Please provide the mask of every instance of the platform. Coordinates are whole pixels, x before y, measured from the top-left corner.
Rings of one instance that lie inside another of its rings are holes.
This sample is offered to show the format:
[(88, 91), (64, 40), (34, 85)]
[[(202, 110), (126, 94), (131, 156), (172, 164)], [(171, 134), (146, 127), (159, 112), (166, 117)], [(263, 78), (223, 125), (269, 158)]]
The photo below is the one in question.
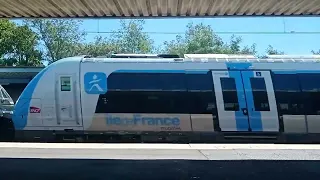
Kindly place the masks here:
[(256, 144), (78, 144), (66, 143), (60, 144), (16, 143), (0, 143), (0, 169), (1, 179), (11, 180), (12, 179), (42, 179), (48, 180), (67, 179), (72, 179), (83, 180), (87, 179), (104, 180), (133, 179), (152, 180), (157, 179), (161, 180), (178, 179), (194, 179), (198, 180), (225, 179), (246, 180), (259, 178), (259, 180), (270, 179), (306, 179), (318, 179), (320, 175), (320, 145), (290, 145)]
[(145, 160), (170, 159), (193, 160), (259, 160), (310, 160), (320, 160), (320, 145), (292, 145), (270, 144), (96, 144), (54, 143), (0, 143), (0, 158), (46, 158), (87, 159), (133, 159), (137, 160), (141, 159)]

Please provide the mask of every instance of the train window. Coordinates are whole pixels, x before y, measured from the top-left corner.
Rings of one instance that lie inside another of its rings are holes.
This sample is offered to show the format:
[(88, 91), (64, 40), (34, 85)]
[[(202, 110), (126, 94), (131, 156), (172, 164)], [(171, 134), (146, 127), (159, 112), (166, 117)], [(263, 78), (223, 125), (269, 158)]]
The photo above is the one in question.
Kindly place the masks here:
[(146, 90), (151, 91), (174, 90), (186, 90), (185, 79), (185, 77), (183, 73), (112, 73), (108, 78), (108, 89), (117, 90), (134, 90), (139, 91), (143, 90), (144, 91)]
[(162, 73), (164, 74), (160, 74), (159, 78), (159, 82), (162, 90), (179, 91), (184, 91), (187, 89), (186, 85), (185, 74), (183, 73)]
[(189, 112), (192, 114), (217, 114), (215, 96), (213, 91), (214, 87), (213, 86), (213, 82), (211, 72), (206, 73), (208, 74), (186, 74), (187, 80), (188, 96), (190, 105), (189, 108)]
[(189, 92), (188, 99), (189, 97), (190, 108), (189, 112), (192, 114), (215, 114), (217, 113), (215, 100), (214, 96), (212, 92), (201, 92), (203, 93), (197, 92)]
[(319, 85), (320, 79), (320, 74), (315, 74), (308, 73), (304, 74), (298, 74), (301, 86), (302, 91), (305, 110), (306, 115), (319, 115), (320, 113), (320, 103), (319, 105), (320, 99), (320, 83)]
[(320, 92), (320, 84), (317, 82), (320, 82), (320, 74), (299, 74), (299, 77), (301, 85), (302, 91), (307, 92)]
[(279, 115), (297, 115), (304, 114), (303, 110), (304, 106), (302, 101), (302, 97), (299, 80), (297, 75), (295, 74), (273, 74), (272, 79), (273, 77), (273, 82), (275, 94), (276, 99), (278, 108)]
[(222, 90), (223, 97), (224, 103), (225, 111), (239, 111), (239, 105), (237, 92), (235, 80), (234, 78), (220, 78)]
[(163, 92), (159, 91), (153, 92), (122, 91), (112, 91), (100, 96), (96, 110), (96, 113), (150, 113), (148, 114), (157, 113), (169, 114), (172, 113), (187, 113), (188, 108), (188, 104), (186, 96), (186, 92)]
[(142, 96), (143, 104), (145, 105), (144, 112), (145, 113), (171, 113), (175, 114), (180, 113), (188, 113), (188, 101), (187, 97), (186, 92), (147, 92), (149, 93), (144, 93)]
[(209, 72), (205, 74), (188, 74), (186, 75), (187, 79), (187, 87), (189, 91), (212, 91), (213, 89), (213, 81), (212, 77), (211, 72)]
[(295, 74), (274, 74), (273, 77), (273, 84), (275, 89), (273, 90), (277, 91), (294, 92), (299, 92), (300, 90), (300, 86), (297, 75)]
[(266, 86), (264, 78), (250, 78), (250, 80), (252, 91), (254, 103), (255, 111), (270, 111), (269, 103), (268, 98), (267, 89), (266, 91)]
[(181, 73), (112, 73), (108, 78), (108, 91), (105, 95), (101, 95), (96, 110), (97, 113), (188, 113), (188, 105), (187, 90), (185, 80), (185, 75)]
[(126, 92), (116, 91), (110, 91), (103, 95), (100, 95), (99, 98), (96, 108), (96, 113), (135, 113), (135, 112), (139, 106), (139, 99), (134, 96), (134, 92), (129, 92), (131, 91)]
[(69, 77), (60, 77), (61, 92), (62, 91), (71, 91), (71, 78)]
[(144, 73), (114, 73), (110, 74), (107, 81), (108, 83), (108, 89), (111, 90), (119, 90), (123, 91), (132, 90), (141, 90), (154, 89), (152, 90), (160, 89), (157, 74), (151, 74), (153, 73), (148, 74)]

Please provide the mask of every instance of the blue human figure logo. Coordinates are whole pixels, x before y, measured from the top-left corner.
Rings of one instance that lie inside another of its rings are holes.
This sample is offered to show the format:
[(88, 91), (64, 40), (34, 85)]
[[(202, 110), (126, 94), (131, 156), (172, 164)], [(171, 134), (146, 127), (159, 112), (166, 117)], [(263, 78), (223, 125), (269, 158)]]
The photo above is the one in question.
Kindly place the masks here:
[(84, 75), (84, 77), (85, 91), (89, 94), (103, 94), (107, 92), (107, 78), (105, 74), (106, 73), (96, 72), (89, 72)]

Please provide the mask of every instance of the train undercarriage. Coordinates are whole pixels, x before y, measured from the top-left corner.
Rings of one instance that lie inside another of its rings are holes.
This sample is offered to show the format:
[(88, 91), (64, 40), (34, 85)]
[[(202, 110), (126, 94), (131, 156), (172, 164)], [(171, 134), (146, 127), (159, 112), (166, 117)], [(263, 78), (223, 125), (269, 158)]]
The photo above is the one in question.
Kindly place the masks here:
[[(273, 143), (278, 143), (285, 144), (289, 143), (294, 144), (316, 144), (320, 143), (320, 134), (297, 134), (275, 133), (238, 132), (228, 132), (206, 133), (173, 133), (161, 132), (157, 133), (153, 132), (135, 133), (98, 133), (66, 132), (59, 132), (53, 131), (41, 132), (37, 132), (15, 131), (11, 129), (6, 129), (6, 133), (1, 133), (0, 137), (2, 142), (33, 142), (56, 143), (70, 142), (77, 143), (178, 143), (182, 144), (195, 143)], [(5, 130), (3, 127), (1, 130)]]
[(53, 142), (57, 143), (68, 142), (95, 143), (298, 143), (312, 143), (316, 144), (320, 143), (320, 133), (295, 133), (273, 132), (215, 132), (211, 133), (189, 132), (115, 132), (92, 132), (74, 131), (70, 129), (63, 131), (27, 131), (15, 130), (12, 120), (8, 118), (2, 117), (0, 121), (0, 142)]

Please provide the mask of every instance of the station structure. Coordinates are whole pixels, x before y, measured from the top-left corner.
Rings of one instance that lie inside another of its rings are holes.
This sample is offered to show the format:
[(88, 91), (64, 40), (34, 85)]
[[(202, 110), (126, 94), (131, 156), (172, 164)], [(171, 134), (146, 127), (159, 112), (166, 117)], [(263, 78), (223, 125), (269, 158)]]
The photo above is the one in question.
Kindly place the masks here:
[(320, 5), (319, 0), (0, 0), (0, 17), (5, 18), (91, 18), (95, 17), (110, 18), (129, 18), (138, 17), (145, 18), (149, 17), (154, 18), (187, 17), (191, 17), (244, 16), (318, 16), (320, 13)]
[(14, 101), (15, 103), (21, 93), (26, 86), (32, 79), (35, 76), (45, 67), (0, 67), (0, 83), (6, 90), (10, 95)]

